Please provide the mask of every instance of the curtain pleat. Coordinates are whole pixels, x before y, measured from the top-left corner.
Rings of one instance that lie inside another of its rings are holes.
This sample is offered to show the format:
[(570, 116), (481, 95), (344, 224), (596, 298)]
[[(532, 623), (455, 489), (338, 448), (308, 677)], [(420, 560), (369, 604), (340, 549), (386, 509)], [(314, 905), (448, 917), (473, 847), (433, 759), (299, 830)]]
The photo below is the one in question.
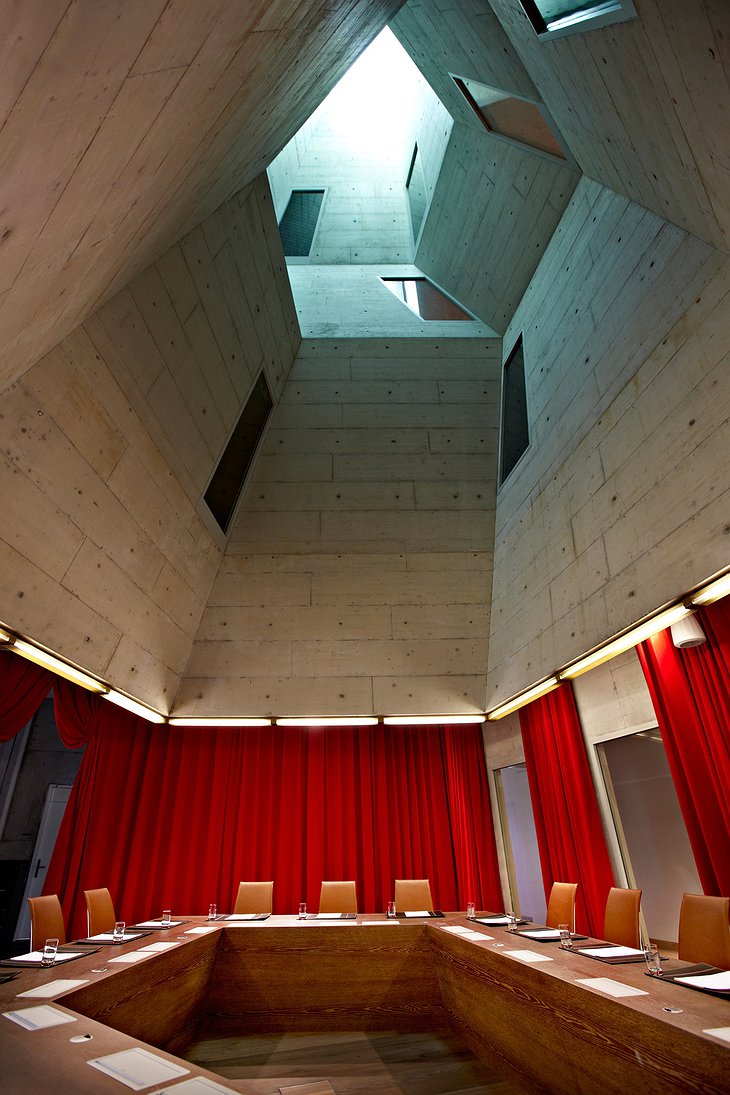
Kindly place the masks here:
[(522, 708), (519, 714), (545, 892), (548, 897), (554, 881), (578, 883), (576, 902), (576, 929), (601, 938), (608, 890), (615, 884), (572, 689), (568, 683), (560, 687)]
[(697, 648), (679, 649), (674, 647), (669, 629), (640, 644), (637, 650), (664, 743), (671, 772), (704, 892), (711, 895), (730, 895), (730, 597), (698, 610), (697, 615), (708, 641)]
[(21, 730), (37, 711), (55, 683), (57, 678), (47, 670), (5, 650), (0, 650), (0, 742), (8, 741)]

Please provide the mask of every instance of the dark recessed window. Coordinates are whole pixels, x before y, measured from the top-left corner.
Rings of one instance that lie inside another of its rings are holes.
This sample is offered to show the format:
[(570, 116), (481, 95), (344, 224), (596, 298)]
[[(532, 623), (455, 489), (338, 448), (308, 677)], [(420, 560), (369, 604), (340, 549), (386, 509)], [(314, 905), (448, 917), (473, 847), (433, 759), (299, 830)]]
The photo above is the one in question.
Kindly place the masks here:
[(554, 38), (593, 30), (605, 26), (635, 18), (637, 14), (632, 0), (606, 0), (599, 2), (587, 0), (525, 0), (520, 0), (521, 5), (539, 38)]
[(246, 403), (205, 493), (204, 500), (222, 531), (227, 531), (259, 441), (273, 405), (268, 386), (262, 371)]
[(485, 126), (489, 131), (554, 156), (563, 160), (567, 159), (565, 151), (557, 138), (553, 128), (547, 117), (542, 104), (512, 95), (470, 79), (453, 76), (455, 83)]
[(427, 206), (426, 182), (420, 153), (417, 143), (414, 147), (406, 182), (406, 186), (414, 243), (417, 243)]
[(500, 483), (505, 481), (529, 445), (529, 435), (526, 394), (524, 359), (521, 335), (507, 360), (503, 370), (502, 395)]
[(324, 195), (324, 189), (314, 190), (293, 190), (279, 226), (285, 257), (307, 257), (310, 253)]
[(408, 278), (380, 277), (383, 284), (400, 300), (423, 320), (473, 320), (471, 316), (424, 277)]

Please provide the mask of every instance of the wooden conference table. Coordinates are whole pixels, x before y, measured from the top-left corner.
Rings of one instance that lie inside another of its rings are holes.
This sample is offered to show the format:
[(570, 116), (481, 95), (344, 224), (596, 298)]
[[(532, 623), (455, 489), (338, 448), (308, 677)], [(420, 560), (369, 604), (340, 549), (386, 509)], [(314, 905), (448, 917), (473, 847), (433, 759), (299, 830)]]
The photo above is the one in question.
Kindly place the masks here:
[[(243, 1094), (265, 1091), (256, 1081), (224, 1079), (175, 1058), (201, 1029), (209, 1037), (282, 1031), (457, 1031), (473, 1051), (518, 1088), (529, 1092), (657, 1092), (730, 1092), (730, 1043), (702, 1031), (730, 1026), (730, 1001), (644, 976), (644, 965), (608, 965), (546, 943), (517, 938), (499, 927), (486, 927), (455, 914), (442, 919), (386, 921), (382, 916), (365, 915), (349, 921), (326, 922), (281, 916), (237, 925), (190, 916), (182, 926), (160, 931), (120, 947), (110, 946), (51, 969), (23, 969), (15, 980), (0, 985), (0, 1012), (47, 1004), (76, 1020), (72, 1023), (29, 1031), (0, 1015), (0, 1073), (3, 1095), (77, 1092), (122, 1095), (129, 1087), (85, 1064), (90, 1059), (140, 1046), (189, 1070), (185, 1077), (202, 1076)], [(80, 979), (86, 983), (53, 999), (19, 998), (18, 994), (60, 978)], [(577, 981), (602, 976), (646, 994), (615, 998)], [(109, 960), (161, 941), (178, 943), (132, 965)], [(534, 964), (509, 952), (527, 952), (545, 960)], [(452, 928), (475, 930), (479, 940), (453, 933)], [(88, 1034), (92, 1040), (69, 1041)]]

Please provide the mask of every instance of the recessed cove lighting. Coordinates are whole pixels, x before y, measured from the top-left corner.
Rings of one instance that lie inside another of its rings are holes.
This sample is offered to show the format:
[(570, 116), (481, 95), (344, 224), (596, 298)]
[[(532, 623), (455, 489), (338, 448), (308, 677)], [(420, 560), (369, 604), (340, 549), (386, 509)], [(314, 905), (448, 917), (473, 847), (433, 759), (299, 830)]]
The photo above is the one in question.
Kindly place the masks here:
[(475, 713), (471, 714), (451, 715), (447, 714), (439, 715), (407, 715), (387, 716), (383, 718), (384, 725), (435, 725), (480, 724), (484, 722), (487, 717), (483, 714)]
[(702, 605), (709, 604), (721, 599), (730, 594), (730, 573), (725, 575), (709, 583), (692, 596), (690, 600), (693, 605)]
[(339, 726), (343, 727), (354, 726), (377, 725), (379, 719), (374, 716), (359, 716), (317, 717), (304, 716), (300, 717), (284, 717), (275, 719), (277, 726), (300, 727), (328, 727)]
[(12, 642), (11, 649), (26, 659), (52, 672), (57, 675), (90, 691), (98, 693), (104, 693), (107, 686), (84, 672), (68, 664), (59, 658), (25, 640), (17, 639)]
[(161, 724), (167, 721), (165, 716), (141, 703), (115, 690), (111, 689), (102, 697), (113, 703), (151, 722)]
[(558, 686), (560, 682), (556, 676), (552, 676), (522, 693), (506, 703), (488, 712), (486, 717), (490, 720), (498, 720), (516, 711), (530, 702), (548, 693)]
[(204, 716), (172, 716), (167, 719), (168, 724), (172, 726), (205, 727), (256, 727), (271, 726), (272, 719), (263, 717), (240, 717), (232, 716), (226, 717)]
[(662, 612), (606, 644), (590, 654), (559, 671), (558, 675), (560, 679), (572, 679), (632, 648), (653, 635), (668, 628), (691, 614), (691, 610), (683, 605), (678, 605)]

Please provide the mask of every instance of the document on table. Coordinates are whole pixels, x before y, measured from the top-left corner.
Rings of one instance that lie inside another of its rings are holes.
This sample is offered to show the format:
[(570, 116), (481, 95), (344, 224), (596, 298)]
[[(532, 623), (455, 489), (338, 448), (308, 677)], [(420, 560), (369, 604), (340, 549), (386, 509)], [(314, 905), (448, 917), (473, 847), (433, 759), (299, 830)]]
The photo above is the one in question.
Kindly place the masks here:
[(404, 916), (408, 918), (415, 918), (430, 917), (431, 913), (427, 910), (422, 910), (418, 911), (405, 911)]
[(137, 950), (138, 951), (129, 952), (125, 954), (121, 954), (108, 960), (109, 964), (115, 963), (122, 964), (133, 964), (150, 958), (152, 955), (149, 951)]
[(560, 939), (560, 930), (547, 928), (546, 929), (524, 930), (520, 930), (519, 935), (538, 941), (556, 941)]
[(70, 991), (83, 985), (89, 982), (87, 979), (58, 979), (37, 987), (18, 994), (18, 997), (43, 998), (50, 998), (63, 992)]
[(596, 990), (603, 993), (617, 998), (642, 995), (648, 995), (646, 991), (619, 983), (609, 978), (597, 978), (577, 979), (576, 983)]
[(338, 912), (325, 912), (316, 914), (316, 919), (327, 920), (338, 920), (342, 918), (342, 914)]
[(199, 926), (186, 930), (183, 934), (203, 935), (218, 930), (213, 926)]
[(226, 916), (225, 920), (229, 922), (256, 920), (259, 914), (249, 913), (244, 914), (231, 914)]
[(134, 1090), (141, 1090), (152, 1085), (166, 1083), (190, 1072), (190, 1070), (168, 1061), (142, 1048), (134, 1048), (87, 1061), (87, 1064), (112, 1077)]
[(95, 935), (89, 936), (82, 941), (86, 943), (97, 942), (101, 943), (124, 942), (131, 941), (143, 937), (143, 933), (139, 932), (135, 933), (131, 932), (125, 932), (121, 940), (116, 939), (113, 932), (106, 932)]
[(30, 1031), (46, 1028), (77, 1021), (76, 1017), (67, 1015), (50, 1005), (40, 1005), (34, 1007), (3, 1013), (7, 1018)]
[(643, 957), (643, 950), (623, 946), (609, 946), (607, 947), (583, 948), (577, 948), (577, 953), (592, 957), (601, 958), (636, 957)]
[(730, 992), (730, 971), (720, 971), (716, 973), (703, 975), (680, 976), (673, 978), (674, 982), (685, 984), (695, 988), (708, 989), (713, 991)]
[(488, 941), (493, 939), (493, 937), (466, 927), (456, 925), (445, 927), (442, 930), (446, 931), (472, 941)]
[(501, 916), (476, 917), (476, 921), (487, 926), (503, 926), (509, 924), (509, 918), (505, 915)]
[(208, 1079), (201, 1077), (193, 1077), (171, 1087), (165, 1087), (150, 1094), (153, 1095), (188, 1095), (209, 1095), (209, 1093), (226, 1093), (226, 1095), (231, 1095), (233, 1089), (228, 1088)]
[(543, 954), (537, 953), (527, 950), (510, 950), (504, 952), (510, 956), (516, 958), (527, 963), (535, 964), (554, 961), (551, 957)]
[[(42, 959), (42, 952), (38, 951), (32, 951), (30, 952), (15, 956), (9, 959), (10, 962), (14, 962), (20, 965), (25, 964), (41, 963)], [(55, 960), (55, 965), (85, 956), (85, 952), (74, 952), (57, 950)]]
[(155, 920), (141, 921), (134, 925), (134, 927), (144, 929), (164, 929), (172, 927), (176, 927), (182, 925), (185, 921), (175, 920), (171, 920), (167, 922), (164, 922), (160, 919), (153, 919)]
[(180, 941), (162, 941), (153, 943), (141, 948), (138, 953), (155, 952), (163, 952), (181, 945)]

